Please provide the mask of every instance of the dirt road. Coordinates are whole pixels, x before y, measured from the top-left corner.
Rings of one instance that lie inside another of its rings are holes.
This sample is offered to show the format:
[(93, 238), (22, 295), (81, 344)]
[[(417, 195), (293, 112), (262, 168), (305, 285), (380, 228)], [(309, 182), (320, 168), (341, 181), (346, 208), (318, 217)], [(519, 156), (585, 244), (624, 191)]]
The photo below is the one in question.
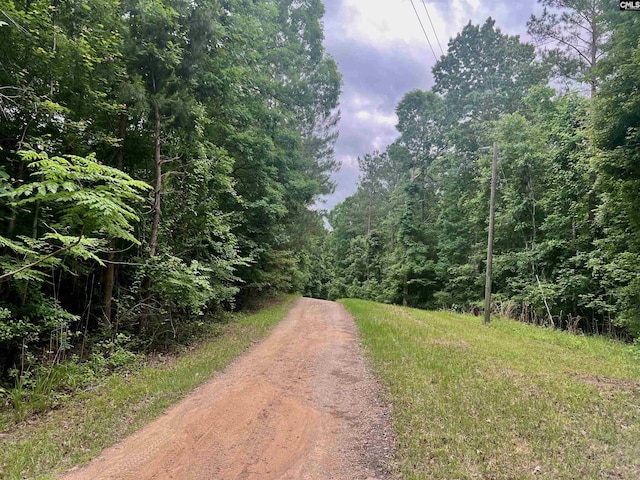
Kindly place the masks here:
[(223, 373), (210, 381), (158, 419), (121, 443), (106, 450), (86, 467), (69, 473), (62, 479), (191, 479), (258, 480), (281, 479), (345, 480), (386, 479), (388, 474), (384, 466), (390, 460), (392, 443), (388, 412), (380, 400), (378, 387), (366, 370), (360, 354), (354, 322), (341, 305), (319, 300), (301, 299), (267, 339), (250, 350)]

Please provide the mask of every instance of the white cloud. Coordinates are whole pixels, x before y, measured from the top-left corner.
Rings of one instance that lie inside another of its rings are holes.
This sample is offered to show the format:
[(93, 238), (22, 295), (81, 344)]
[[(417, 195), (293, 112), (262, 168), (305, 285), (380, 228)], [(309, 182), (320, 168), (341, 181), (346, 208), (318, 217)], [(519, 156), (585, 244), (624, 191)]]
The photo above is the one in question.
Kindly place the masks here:
[[(343, 0), (337, 16), (340, 20), (338, 27), (340, 35), (352, 42), (369, 45), (381, 50), (395, 49), (400, 54), (409, 55), (415, 58), (427, 58), (431, 65), (434, 59), (410, 0)], [(496, 10), (503, 10), (504, 6), (497, 4), (484, 4), (479, 0), (454, 0), (445, 5), (438, 3), (419, 0), (413, 0), (414, 4), (425, 30), (438, 57), (441, 53), (437, 40), (446, 52), (448, 40), (456, 35), (470, 20), (477, 24), (491, 15), (496, 16)], [(429, 11), (430, 21), (424, 6)]]
[(467, 3), (474, 11), (476, 11), (480, 8), (481, 4), (480, 0), (467, 0), (466, 4)]
[[(376, 0), (344, 0), (341, 6), (339, 14), (343, 21), (340, 27), (341, 35), (350, 41), (361, 44), (366, 44), (380, 50), (395, 49), (402, 55), (409, 55), (415, 58), (423, 58), (427, 53), (431, 56), (423, 33), (412, 6), (409, 0), (384, 1)], [(437, 33), (441, 40), (446, 42), (446, 27), (439, 12), (427, 3)], [(439, 52), (436, 41), (420, 0), (414, 0), (415, 5), (423, 20), (423, 24), (438, 54)]]
[(374, 101), (356, 95), (349, 101), (351, 110), (349, 115), (354, 117), (357, 121), (367, 122), (367, 124), (377, 128), (378, 127), (385, 129), (385, 130), (394, 129), (397, 122), (397, 116), (393, 113), (386, 112), (382, 110), (380, 105), (376, 105)]
[(387, 146), (392, 142), (390, 142), (390, 138), (387, 136), (375, 136), (372, 141), (373, 150), (382, 151), (384, 151)]
[(341, 170), (346, 170), (352, 168), (358, 169), (358, 165), (357, 156), (345, 155), (342, 158), (341, 166)]
[(344, 0), (341, 7), (341, 12), (346, 22), (342, 24), (342, 30), (345, 37), (357, 42), (372, 45), (382, 49), (388, 48), (390, 43), (408, 43), (416, 40), (422, 35), (420, 31), (408, 0), (398, 2), (361, 0)]
[[(347, 98), (344, 106), (342, 124), (351, 126), (345, 130), (352, 136), (359, 135), (364, 135), (369, 136), (363, 139), (368, 145), (366, 149), (361, 154), (372, 152), (374, 150), (382, 150), (393, 141), (397, 134), (395, 127), (398, 120), (395, 113), (385, 110), (382, 98), (370, 97), (366, 97), (355, 93)], [(347, 159), (343, 159), (343, 163), (352, 161), (353, 159), (348, 157)]]

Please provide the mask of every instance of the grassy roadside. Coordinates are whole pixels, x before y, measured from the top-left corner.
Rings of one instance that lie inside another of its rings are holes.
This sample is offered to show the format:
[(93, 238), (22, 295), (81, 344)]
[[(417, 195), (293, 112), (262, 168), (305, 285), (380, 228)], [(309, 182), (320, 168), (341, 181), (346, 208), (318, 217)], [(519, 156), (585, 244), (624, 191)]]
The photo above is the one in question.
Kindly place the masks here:
[(284, 316), (298, 297), (291, 295), (283, 298), (282, 302), (251, 314), (235, 314), (230, 322), (220, 325), (218, 334), (194, 350), (160, 367), (146, 367), (126, 378), (115, 376), (109, 378), (96, 390), (77, 396), (73, 402), (30, 423), (23, 423), (5, 438), (0, 438), (0, 479), (50, 478), (76, 464), (84, 463), (99, 453), (101, 449), (118, 441), (158, 415), (170, 405), (176, 402), (226, 366), (256, 340), (265, 337)]
[(477, 318), (454, 314), (422, 311), (355, 300), (343, 300), (344, 305), (355, 318), (365, 347), (380, 378), (388, 386), (397, 436), (399, 464), (404, 479), (567, 479), (640, 478), (640, 362), (626, 346), (601, 338), (577, 336), (496, 318), (486, 329)]

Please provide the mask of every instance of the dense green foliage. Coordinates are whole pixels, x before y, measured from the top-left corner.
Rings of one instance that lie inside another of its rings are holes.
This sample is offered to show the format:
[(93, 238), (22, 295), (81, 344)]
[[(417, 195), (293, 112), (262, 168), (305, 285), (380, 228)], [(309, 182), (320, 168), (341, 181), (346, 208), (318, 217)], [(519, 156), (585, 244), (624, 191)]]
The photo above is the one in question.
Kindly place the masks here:
[[(0, 412), (0, 430), (8, 429), (10, 434), (0, 438), (0, 477), (7, 480), (58, 478), (61, 473), (73, 466), (86, 462), (97, 455), (106, 447), (124, 438), (163, 412), (228, 365), (241, 353), (271, 332), (272, 328), (284, 318), (298, 296), (286, 295), (255, 306), (260, 308), (255, 311), (227, 314), (224, 321), (209, 325), (205, 340), (194, 348), (175, 356), (156, 356), (149, 365), (139, 364), (129, 365), (127, 375), (110, 375), (96, 387), (82, 392), (76, 402), (60, 402), (57, 409), (17, 428), (11, 428), (14, 423), (11, 417)], [(58, 367), (69, 369), (73, 364)]]
[(387, 388), (397, 440), (398, 476), (407, 480), (491, 478), (500, 479), (565, 479), (636, 478), (640, 464), (637, 452), (640, 447), (640, 392), (637, 387), (640, 377), (637, 348), (598, 336), (579, 336), (552, 329), (543, 329), (506, 319), (495, 319), (487, 329), (478, 318), (447, 312), (433, 312), (350, 299), (342, 302), (355, 318), (363, 343), (375, 370)]
[(93, 0), (89, 1), (7, 0), (0, 7), (0, 386), (34, 391), (49, 381), (53, 367), (66, 358), (72, 369), (101, 356), (104, 365), (118, 365), (127, 354), (192, 338), (217, 312), (247, 302), (258, 294), (299, 290), (318, 298), (356, 297), (420, 307), (478, 311), (483, 295), (492, 143), (499, 145), (499, 176), (493, 285), (495, 311), (526, 321), (630, 338), (640, 336), (640, 160), (638, 156), (640, 117), (640, 18), (613, 11), (603, 0), (539, 0), (546, 10), (528, 22), (529, 33), (541, 43), (539, 49), (499, 30), (491, 18), (482, 25), (466, 24), (434, 67), (432, 90), (408, 92), (396, 107), (399, 137), (384, 150), (361, 156), (359, 190), (328, 214), (333, 232), (325, 232), (320, 216), (309, 209), (319, 194), (331, 193), (340, 77), (335, 62), (324, 51), (321, 0)]
[[(409, 91), (397, 106), (399, 138), (384, 151), (362, 156), (359, 189), (329, 215), (333, 231), (320, 243), (315, 258), (332, 260), (333, 275), (326, 286), (314, 284), (307, 293), (335, 298), (354, 297), (421, 307), (479, 311), (482, 304), (486, 258), (492, 143), (498, 143), (498, 190), (494, 248), (493, 305), (495, 311), (521, 320), (592, 332), (635, 337), (640, 334), (640, 163), (638, 156), (640, 20), (634, 15), (604, 15), (601, 2), (544, 1), (545, 15), (528, 23), (532, 34), (546, 41), (538, 56), (533, 46), (500, 32), (491, 19), (481, 26), (468, 25), (449, 44), (448, 51), (433, 68), (435, 83), (431, 91)], [(577, 50), (565, 45), (580, 19), (593, 29), (591, 40)], [(552, 79), (554, 85), (573, 84), (574, 91), (549, 88)], [(586, 84), (593, 97), (588, 99), (581, 92)]]
[(96, 0), (86, 1), (9, 0), (1, 3), (0, 46), (0, 384), (36, 388), (39, 365), (52, 365), (67, 357), (81, 363), (90, 358), (91, 349), (121, 339), (133, 351), (187, 339), (216, 312), (262, 293), (298, 290), (307, 277), (305, 249), (309, 230), (322, 231), (321, 217), (308, 209), (318, 195), (331, 192), (337, 104), (341, 82), (335, 63), (323, 50), (322, 3), (318, 0), (196, 0)]

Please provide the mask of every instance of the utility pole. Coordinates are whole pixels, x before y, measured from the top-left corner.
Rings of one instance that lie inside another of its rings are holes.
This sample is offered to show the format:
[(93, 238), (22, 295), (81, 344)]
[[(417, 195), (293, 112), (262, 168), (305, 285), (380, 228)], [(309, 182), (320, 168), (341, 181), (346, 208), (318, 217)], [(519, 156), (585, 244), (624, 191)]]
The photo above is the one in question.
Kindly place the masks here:
[(489, 227), (487, 252), (486, 271), (485, 294), (484, 319), (484, 324), (488, 325), (490, 321), (492, 285), (492, 264), (493, 254), (494, 232), (495, 206), (495, 202), (497, 179), (497, 163), (498, 151), (497, 142), (494, 142), (493, 147), (492, 174), (491, 182), (490, 205)]

